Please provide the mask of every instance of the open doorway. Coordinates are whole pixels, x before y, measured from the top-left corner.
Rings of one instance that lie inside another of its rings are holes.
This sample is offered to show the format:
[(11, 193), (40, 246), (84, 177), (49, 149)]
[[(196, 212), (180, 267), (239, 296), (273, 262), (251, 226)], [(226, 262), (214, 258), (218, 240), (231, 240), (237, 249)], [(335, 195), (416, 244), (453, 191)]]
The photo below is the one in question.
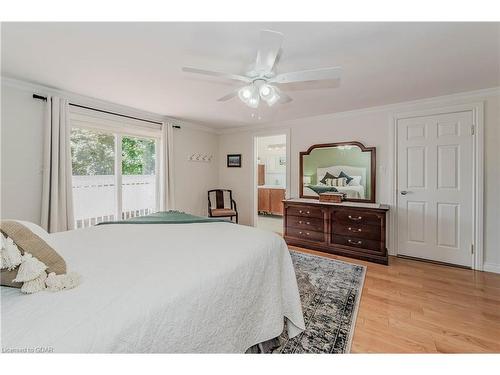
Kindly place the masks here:
[(254, 221), (256, 227), (282, 234), (283, 230), (283, 200), (287, 195), (287, 134), (278, 134), (276, 135), (255, 136), (256, 174), (255, 184), (256, 194), (256, 218)]

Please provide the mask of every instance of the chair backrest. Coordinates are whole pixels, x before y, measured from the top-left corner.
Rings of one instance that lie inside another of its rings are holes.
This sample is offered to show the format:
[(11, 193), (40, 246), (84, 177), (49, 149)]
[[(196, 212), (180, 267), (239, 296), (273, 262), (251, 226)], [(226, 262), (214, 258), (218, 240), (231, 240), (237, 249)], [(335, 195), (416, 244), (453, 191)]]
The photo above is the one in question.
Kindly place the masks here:
[(208, 191), (208, 197), (210, 209), (232, 209), (232, 191), (225, 189), (216, 189)]

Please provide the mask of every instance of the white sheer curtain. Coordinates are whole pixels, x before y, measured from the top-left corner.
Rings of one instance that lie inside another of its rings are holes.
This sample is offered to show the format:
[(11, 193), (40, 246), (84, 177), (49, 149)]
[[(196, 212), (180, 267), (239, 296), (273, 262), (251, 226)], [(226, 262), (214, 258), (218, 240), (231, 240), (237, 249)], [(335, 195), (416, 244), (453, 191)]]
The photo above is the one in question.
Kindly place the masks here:
[(70, 142), (69, 104), (67, 100), (54, 96), (47, 97), (44, 136), (43, 173), (42, 198), (41, 225), (49, 232), (55, 232), (69, 230), (74, 228), (73, 200), (72, 195), (72, 166)]
[(161, 170), (160, 168), (161, 188), (161, 195), (160, 204), (161, 210), (168, 210), (175, 209), (173, 177), (173, 128), (171, 123), (162, 123), (161, 155), (160, 162)]

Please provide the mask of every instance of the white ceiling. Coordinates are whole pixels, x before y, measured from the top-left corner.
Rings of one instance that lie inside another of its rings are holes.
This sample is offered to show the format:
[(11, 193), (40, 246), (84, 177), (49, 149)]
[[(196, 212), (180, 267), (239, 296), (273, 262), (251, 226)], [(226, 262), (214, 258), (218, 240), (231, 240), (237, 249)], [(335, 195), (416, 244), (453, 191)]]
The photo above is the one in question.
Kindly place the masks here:
[[(231, 127), (299, 118), (491, 87), (500, 86), (500, 23), (2, 23), (2, 74), (113, 102), (218, 128)], [(238, 84), (182, 73), (181, 66), (189, 66), (238, 73), (243, 73), (255, 59), (259, 30), (265, 28), (283, 32), (285, 36), (278, 72), (282, 72), (341, 65), (344, 70), (340, 84), (330, 83), (306, 87), (291, 87), (288, 92), (295, 101), (269, 109), (262, 106), (256, 114), (237, 99), (225, 103), (215, 102)]]

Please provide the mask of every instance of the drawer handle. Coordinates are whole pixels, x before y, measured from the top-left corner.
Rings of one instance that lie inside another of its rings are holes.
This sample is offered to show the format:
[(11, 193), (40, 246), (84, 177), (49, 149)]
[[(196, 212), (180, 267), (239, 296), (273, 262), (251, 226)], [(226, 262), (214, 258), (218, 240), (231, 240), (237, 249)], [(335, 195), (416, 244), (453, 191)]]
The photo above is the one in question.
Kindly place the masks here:
[(306, 222), (299, 220), (298, 223), (300, 224), (304, 224), (305, 222), (306, 225), (310, 225), (310, 222)]
[(350, 215), (349, 214), (348, 218), (354, 221), (358, 221), (362, 219), (362, 216), (358, 216), (357, 218)]
[(360, 228), (356, 229), (355, 227), (354, 229), (350, 227), (348, 227), (348, 230), (354, 232), (362, 232), (362, 229)]
[(353, 241), (350, 239), (348, 239), (348, 243), (357, 245), (361, 245), (362, 243), (362, 241)]
[(309, 236), (311, 234), (309, 232), (305, 232), (305, 233), (301, 231), (299, 231), (300, 236), (301, 235), (305, 234), (305, 235)]
[(300, 215), (301, 214), (306, 213), (306, 214), (310, 214), (310, 211), (305, 212), (301, 210), (299, 210)]

